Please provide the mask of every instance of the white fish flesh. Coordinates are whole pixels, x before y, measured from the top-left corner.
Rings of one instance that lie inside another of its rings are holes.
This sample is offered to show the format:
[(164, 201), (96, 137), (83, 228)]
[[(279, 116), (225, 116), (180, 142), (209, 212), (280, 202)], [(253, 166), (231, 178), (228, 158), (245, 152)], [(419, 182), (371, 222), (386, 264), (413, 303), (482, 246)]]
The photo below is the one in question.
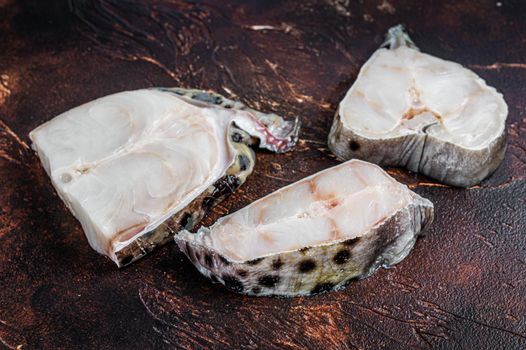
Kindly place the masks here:
[(433, 206), (430, 201), (419, 196), (392, 178), (377, 165), (357, 160), (352, 160), (308, 177), (274, 192), (234, 213), (219, 219), (211, 228), (200, 228), (196, 234), (184, 230), (174, 237), (178, 245), (202, 274), (234, 291), (251, 295), (268, 295), (291, 296), (314, 294), (342, 287), (352, 279), (366, 277), (380, 266), (390, 266), (403, 260), (412, 248), (418, 235), (433, 220)]
[(207, 210), (241, 185), (252, 171), (255, 159), (253, 151), (246, 145), (259, 142), (259, 146), (275, 152), (288, 151), (296, 143), (299, 124), (287, 122), (275, 115), (261, 113), (216, 94), (204, 91), (174, 88), (170, 89), (149, 89), (123, 92), (97, 99), (59, 115), (30, 133), (33, 145), (56, 190), (66, 205), (81, 224), (91, 246), (100, 253), (108, 256), (119, 266), (127, 265), (151, 251), (154, 247), (168, 241), (181, 228), (192, 228), (202, 217)]
[(388, 166), (401, 166), (451, 185), (466, 187), (474, 185), (494, 172), (503, 159), (506, 147), (505, 136), (505, 125), (508, 109), (502, 95), (473, 72), (461, 65), (420, 52), (401, 27), (390, 28), (384, 47), (377, 50), (362, 68), (355, 82), (339, 105), (329, 137), (329, 147), (341, 160), (357, 158)]

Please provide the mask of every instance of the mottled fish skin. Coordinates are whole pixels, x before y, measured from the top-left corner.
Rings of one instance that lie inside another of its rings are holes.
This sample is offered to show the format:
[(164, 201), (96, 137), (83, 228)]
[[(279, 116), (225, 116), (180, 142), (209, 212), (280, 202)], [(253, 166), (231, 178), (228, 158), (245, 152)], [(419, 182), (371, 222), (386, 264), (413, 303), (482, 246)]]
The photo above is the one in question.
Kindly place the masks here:
[(496, 170), (504, 158), (506, 147), (506, 136), (505, 131), (487, 147), (479, 150), (471, 150), (452, 143), (437, 139), (424, 133), (415, 134), (380, 140), (369, 139), (356, 134), (352, 129), (345, 128), (337, 111), (329, 134), (328, 145), (331, 150), (339, 160), (360, 159), (384, 166), (404, 167), (411, 171), (424, 174), (443, 183), (459, 187), (469, 187), (477, 184), (490, 175)]
[(192, 239), (190, 232), (184, 231), (175, 237), (180, 250), (185, 254), (201, 273), (216, 283), (221, 283), (228, 289), (234, 292), (255, 296), (268, 296), (291, 297), (317, 294), (343, 288), (352, 280), (368, 277), (380, 267), (392, 266), (403, 260), (412, 249), (418, 236), (433, 222), (434, 209), (430, 201), (412, 193), (410, 203), (393, 214), (361, 236), (285, 252), (273, 254), (242, 262), (234, 261), (219, 252)]
[[(384, 166), (404, 167), (411, 171), (421, 173), (446, 184), (461, 187), (468, 187), (478, 184), (496, 170), (504, 158), (506, 147), (506, 133), (505, 129), (485, 147), (480, 149), (469, 149), (453, 143), (439, 139), (427, 133), (425, 126), (421, 131), (411, 134), (394, 137), (376, 139), (364, 137), (345, 125), (340, 112), (341, 104), (336, 112), (328, 138), (328, 145), (331, 150), (340, 160), (361, 159)], [(395, 48), (405, 46), (418, 50), (401, 25), (390, 29), (386, 41), (381, 47)]]

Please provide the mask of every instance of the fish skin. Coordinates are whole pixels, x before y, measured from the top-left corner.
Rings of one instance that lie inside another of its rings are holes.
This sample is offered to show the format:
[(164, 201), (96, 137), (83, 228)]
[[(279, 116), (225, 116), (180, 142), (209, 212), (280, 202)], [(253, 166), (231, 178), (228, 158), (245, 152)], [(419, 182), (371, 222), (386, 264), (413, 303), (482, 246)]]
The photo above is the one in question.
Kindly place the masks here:
[(470, 187), (479, 183), (494, 172), (502, 162), (507, 148), (505, 131), (485, 148), (478, 150), (470, 150), (446, 141), (438, 140), (431, 135), (420, 133), (380, 140), (369, 139), (359, 135), (351, 129), (345, 128), (337, 111), (328, 138), (329, 147), (339, 160), (360, 159), (384, 166), (404, 167), (412, 171), (424, 174), (443, 183), (459, 187)]
[(185, 254), (201, 273), (216, 283), (221, 283), (228, 289), (234, 292), (255, 296), (269, 296), (290, 297), (312, 295), (343, 288), (352, 280), (368, 277), (380, 267), (392, 266), (403, 260), (410, 252), (417, 238), (433, 221), (434, 210), (431, 202), (411, 192), (411, 202), (358, 238), (351, 238), (300, 249), (267, 255), (259, 258), (241, 262), (232, 260), (213, 249), (192, 239), (193, 233), (185, 230), (176, 235), (175, 239), (181, 251)]

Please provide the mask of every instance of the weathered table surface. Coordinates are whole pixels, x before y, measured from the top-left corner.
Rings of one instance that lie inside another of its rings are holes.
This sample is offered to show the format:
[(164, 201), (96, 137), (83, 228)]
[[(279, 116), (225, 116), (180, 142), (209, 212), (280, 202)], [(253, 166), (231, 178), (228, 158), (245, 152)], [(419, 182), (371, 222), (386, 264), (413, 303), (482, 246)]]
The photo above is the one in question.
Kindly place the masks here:
[[(87, 1), (0, 0), (0, 347), (29, 349), (192, 348), (358, 348), (517, 349), (526, 348), (526, 2), (522, 1), (335, 1), (213, 1), (165, 0), (147, 1), (99, 0)], [(379, 271), (371, 278), (355, 282), (343, 291), (296, 299), (252, 298), (233, 294), (203, 278), (171, 243), (130, 267), (119, 270), (110, 261), (90, 250), (80, 226), (56, 195), (28, 145), (28, 132), (53, 116), (89, 100), (118, 91), (155, 86), (176, 86), (210, 88), (263, 110), (274, 111), (289, 118), (300, 115), (304, 128), (296, 151), (282, 156), (260, 152), (255, 172), (245, 185), (206, 219), (205, 224), (287, 184), (337, 163), (326, 147), (326, 138), (337, 104), (356, 77), (359, 68), (381, 42), (387, 27), (402, 22), (423, 51), (462, 63), (475, 71), (504, 94), (510, 111), (507, 123), (508, 149), (505, 160), (495, 174), (478, 186), (465, 190), (446, 187), (403, 170), (389, 169), (392, 175), (435, 203), (437, 217), (427, 236), (419, 241), (410, 257), (394, 268)]]

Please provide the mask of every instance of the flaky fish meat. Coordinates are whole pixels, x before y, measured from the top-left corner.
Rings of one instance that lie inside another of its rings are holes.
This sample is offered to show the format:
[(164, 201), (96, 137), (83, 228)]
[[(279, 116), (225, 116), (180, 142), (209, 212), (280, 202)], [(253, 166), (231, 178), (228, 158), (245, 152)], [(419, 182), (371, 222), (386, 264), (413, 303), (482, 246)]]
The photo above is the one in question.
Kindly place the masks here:
[(380, 165), (405, 167), (409, 170), (422, 173), (443, 183), (463, 187), (475, 185), (495, 171), (503, 159), (506, 147), (505, 134), (505, 125), (508, 109), (502, 95), (473, 72), (459, 64), (420, 52), (405, 32), (402, 26), (390, 28), (384, 47), (377, 50), (361, 69), (356, 80), (339, 105), (329, 136), (329, 147), (336, 156), (343, 160), (355, 158), (366, 160)]
[(123, 92), (100, 98), (63, 113), (29, 133), (35, 149), (58, 194), (75, 217), (80, 221), (89, 243), (96, 251), (109, 257), (120, 267), (131, 263), (171, 239), (176, 232), (183, 228), (191, 229), (203, 216), (205, 212), (239, 187), (252, 171), (255, 160), (254, 152), (247, 145), (257, 145), (275, 152), (287, 152), (297, 141), (299, 122), (287, 122), (273, 114), (265, 114), (211, 92), (176, 88), (167, 89), (156, 88)]
[(175, 236), (176, 243), (202, 274), (236, 292), (254, 295), (296, 296), (314, 294), (340, 288), (353, 279), (367, 277), (381, 266), (391, 266), (401, 261), (409, 254), (419, 234), (433, 220), (433, 206), (430, 201), (421, 197), (391, 177), (377, 165), (358, 160), (352, 160), (320, 172), (274, 192), (232, 214), (221, 218), (210, 228), (200, 228), (196, 234), (185, 230)]

